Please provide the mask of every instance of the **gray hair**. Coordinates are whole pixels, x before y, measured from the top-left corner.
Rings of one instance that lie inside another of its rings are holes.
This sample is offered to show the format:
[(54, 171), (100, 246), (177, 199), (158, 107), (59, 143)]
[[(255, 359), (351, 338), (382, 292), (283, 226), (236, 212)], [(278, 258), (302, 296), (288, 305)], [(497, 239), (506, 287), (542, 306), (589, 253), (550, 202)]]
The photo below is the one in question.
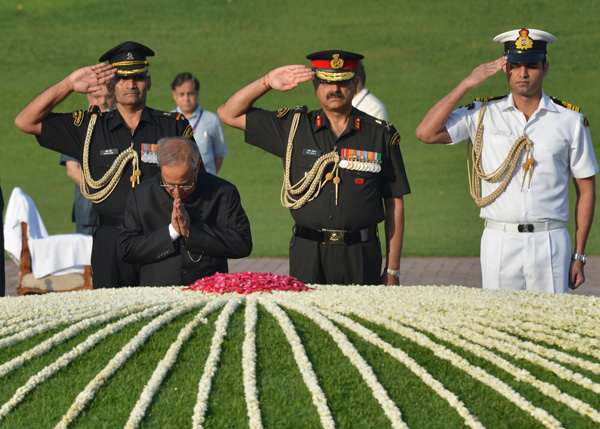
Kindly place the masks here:
[(159, 167), (186, 163), (191, 168), (196, 168), (200, 159), (200, 153), (197, 144), (190, 139), (183, 137), (163, 137), (157, 141), (157, 162)]

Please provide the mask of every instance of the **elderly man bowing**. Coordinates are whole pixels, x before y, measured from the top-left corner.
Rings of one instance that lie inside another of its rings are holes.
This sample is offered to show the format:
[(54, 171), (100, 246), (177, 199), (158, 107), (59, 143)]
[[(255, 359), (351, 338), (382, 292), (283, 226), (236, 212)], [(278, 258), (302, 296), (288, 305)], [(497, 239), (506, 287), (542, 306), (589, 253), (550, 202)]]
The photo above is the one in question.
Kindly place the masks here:
[(140, 274), (141, 286), (189, 285), (200, 278), (220, 272), (228, 272), (227, 258), (241, 258), (249, 255), (252, 248), (252, 241), (249, 221), (242, 206), (239, 194), (235, 186), (223, 179), (202, 171), (198, 146), (190, 139), (175, 137), (159, 139), (157, 150), (160, 174), (134, 188), (128, 198), (123, 220), (123, 228), (118, 235), (118, 254), (123, 261), (141, 265)]

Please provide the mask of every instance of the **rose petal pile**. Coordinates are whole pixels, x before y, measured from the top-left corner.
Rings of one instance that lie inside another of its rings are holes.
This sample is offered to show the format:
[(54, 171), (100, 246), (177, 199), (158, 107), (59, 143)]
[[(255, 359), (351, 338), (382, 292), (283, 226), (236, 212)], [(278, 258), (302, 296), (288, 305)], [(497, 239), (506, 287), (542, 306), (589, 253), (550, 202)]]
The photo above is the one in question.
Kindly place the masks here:
[(293, 277), (271, 273), (249, 272), (241, 272), (239, 273), (217, 273), (211, 276), (200, 279), (183, 290), (189, 290), (221, 294), (230, 293), (249, 294), (258, 292), (260, 293), (276, 291), (284, 291), (301, 292), (313, 289), (308, 287)]

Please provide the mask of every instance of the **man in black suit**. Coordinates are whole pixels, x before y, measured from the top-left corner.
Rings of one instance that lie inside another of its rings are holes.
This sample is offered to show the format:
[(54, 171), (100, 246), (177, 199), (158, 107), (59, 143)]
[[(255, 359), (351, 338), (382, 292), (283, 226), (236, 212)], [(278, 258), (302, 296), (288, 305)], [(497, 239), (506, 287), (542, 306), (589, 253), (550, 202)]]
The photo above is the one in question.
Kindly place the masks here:
[(198, 146), (191, 140), (179, 137), (169, 137), (159, 140), (157, 149), (160, 174), (134, 188), (128, 198), (123, 219), (123, 227), (118, 236), (118, 255), (124, 262), (141, 265), (140, 284), (146, 286), (189, 285), (199, 279), (217, 273), (228, 272), (227, 258), (241, 258), (249, 255), (252, 248), (252, 241), (249, 221), (242, 207), (239, 194), (235, 186), (227, 181), (203, 171)]

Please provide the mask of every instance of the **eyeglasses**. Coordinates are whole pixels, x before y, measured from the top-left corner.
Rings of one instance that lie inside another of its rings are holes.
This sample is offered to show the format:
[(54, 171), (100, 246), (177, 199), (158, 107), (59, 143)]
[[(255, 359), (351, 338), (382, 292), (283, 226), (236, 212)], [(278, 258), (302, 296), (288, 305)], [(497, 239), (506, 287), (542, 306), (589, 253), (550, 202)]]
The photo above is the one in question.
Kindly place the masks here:
[(177, 188), (179, 188), (181, 190), (189, 190), (195, 187), (195, 183), (190, 184), (192, 185), (178, 185), (164, 184), (162, 179), (161, 177), (161, 181), (160, 186), (168, 190), (174, 190)]

